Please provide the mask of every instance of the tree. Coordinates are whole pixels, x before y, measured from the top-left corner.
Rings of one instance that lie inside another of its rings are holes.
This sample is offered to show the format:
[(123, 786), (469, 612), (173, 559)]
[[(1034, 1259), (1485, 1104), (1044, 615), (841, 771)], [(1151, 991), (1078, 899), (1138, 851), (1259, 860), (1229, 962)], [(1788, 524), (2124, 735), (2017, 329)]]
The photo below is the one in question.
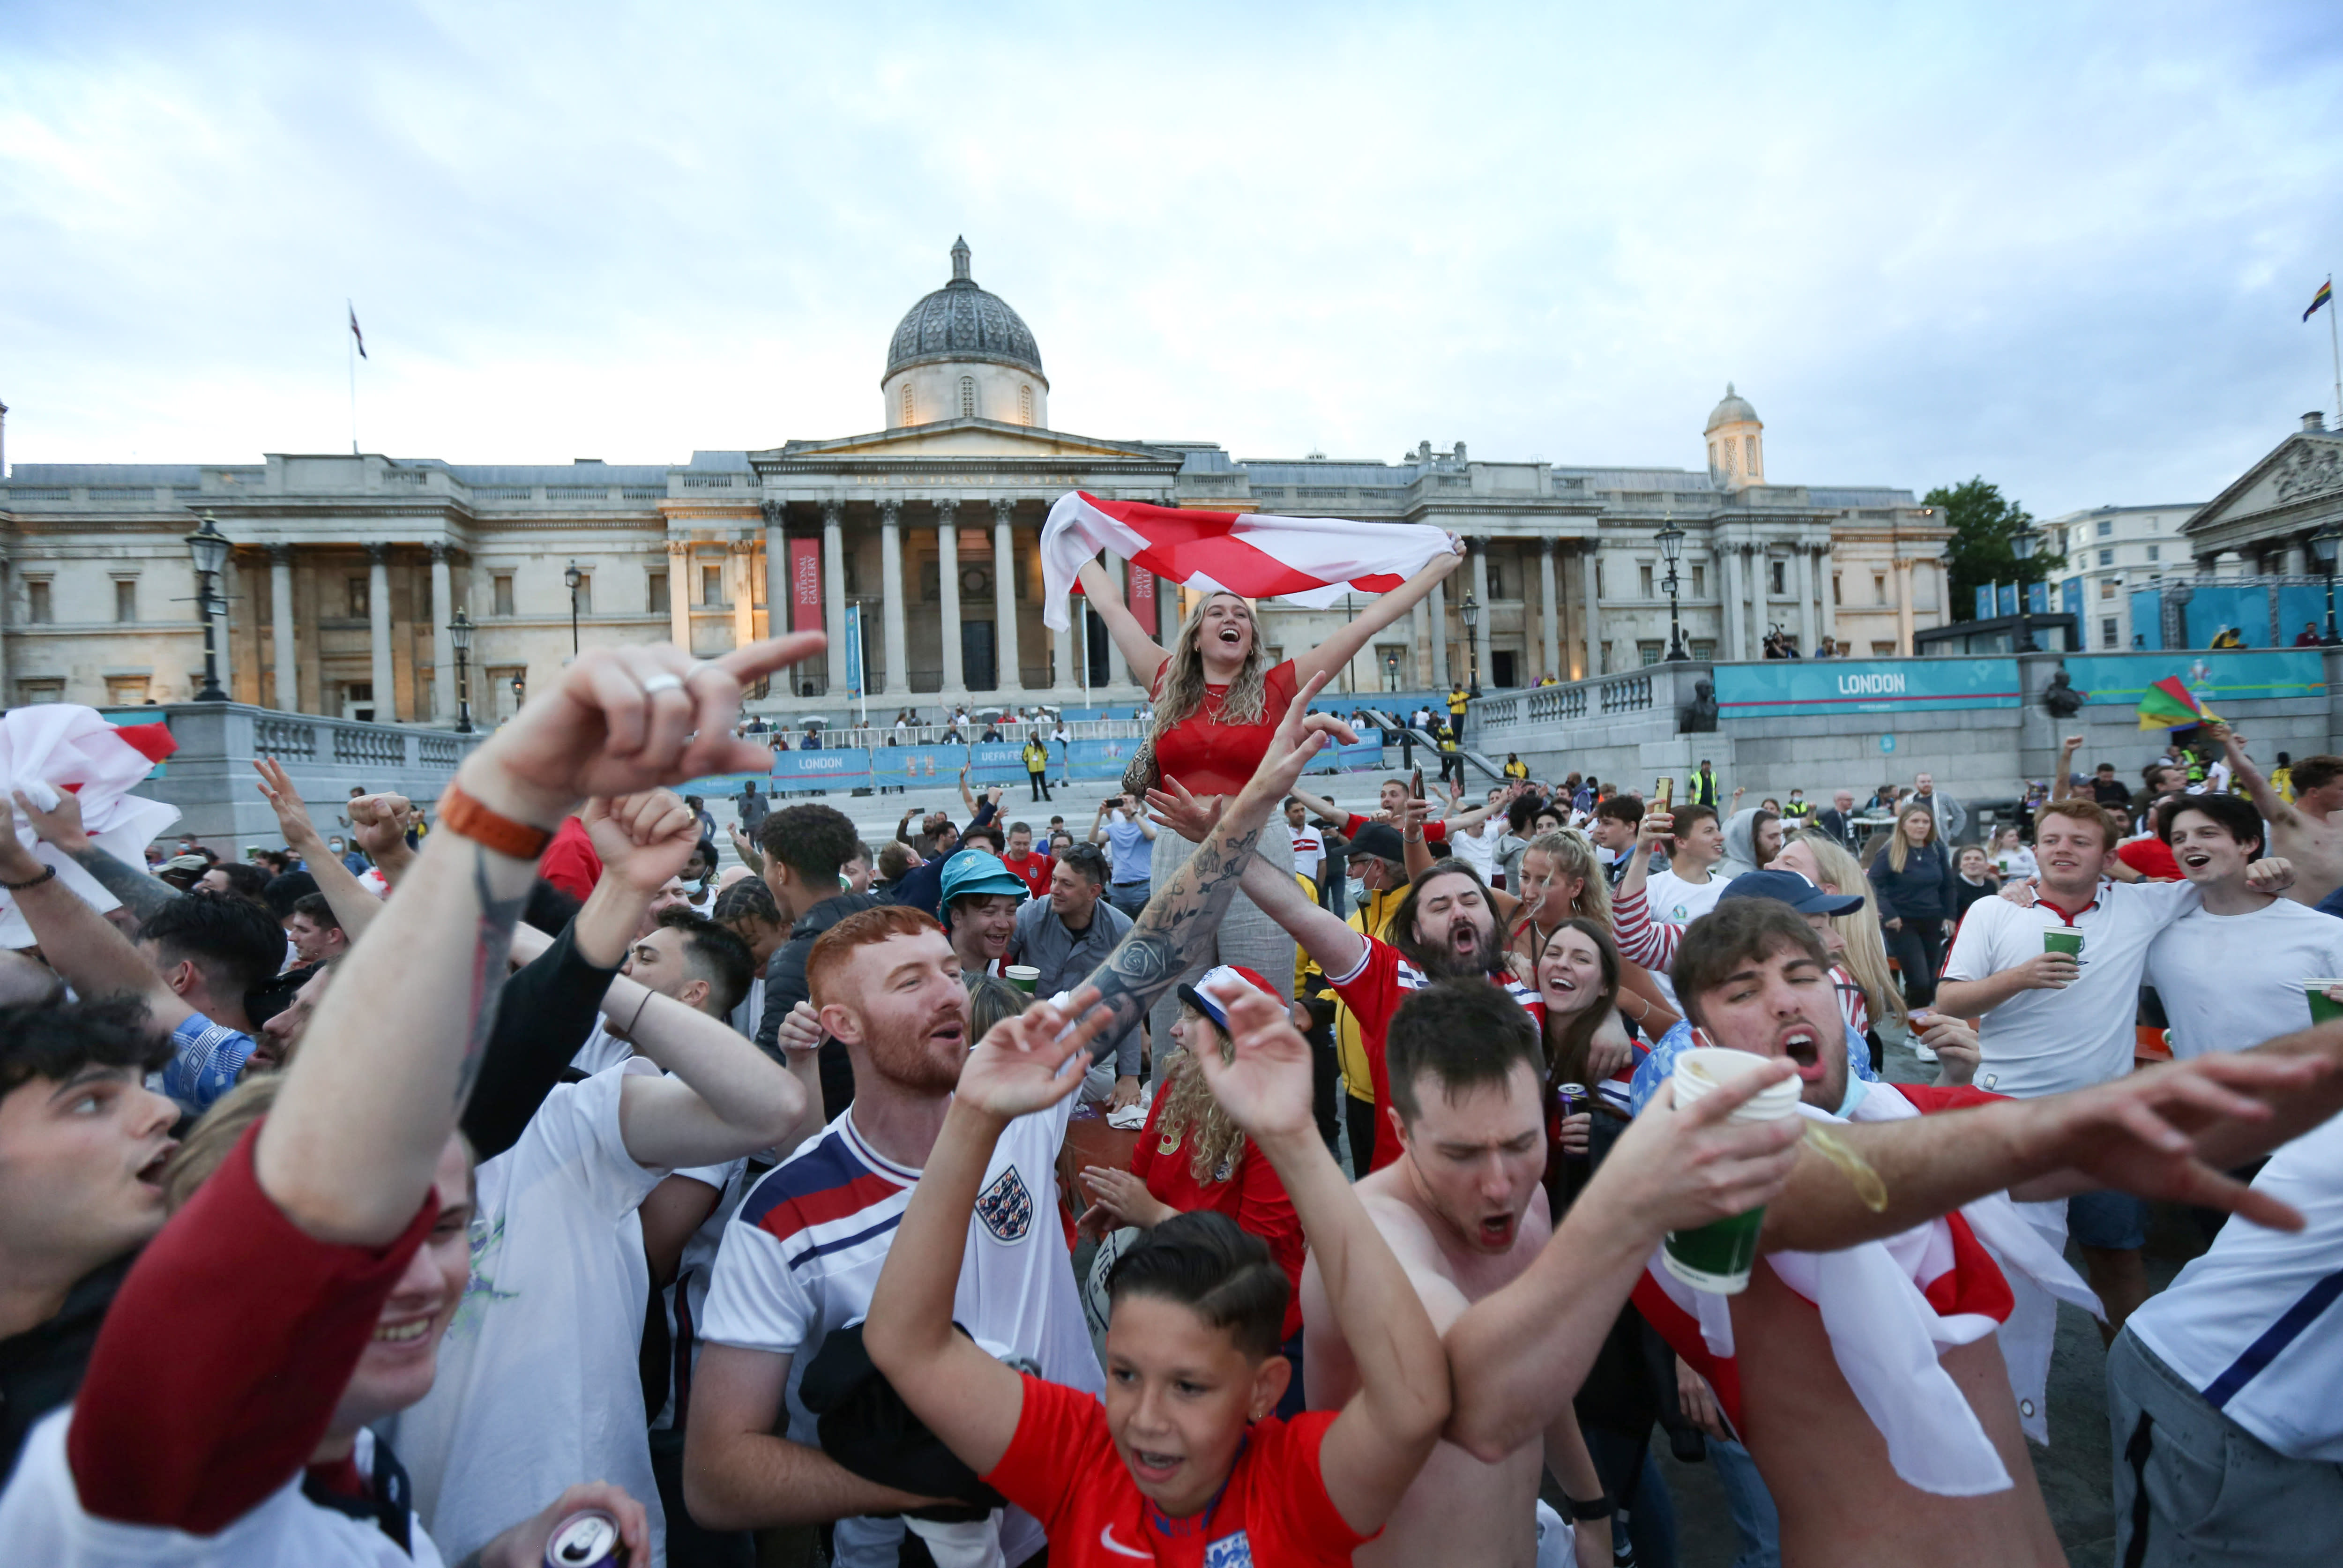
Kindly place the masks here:
[(1942, 508), (1953, 534), (1946, 556), (1953, 620), (1975, 619), (1975, 589), (1988, 584), (2045, 583), (2067, 564), (2064, 552), (2047, 549), (2048, 538), (2036, 533), (2036, 552), (2021, 567), (2012, 544), (2021, 535), (2036, 533), (2036, 520), (2021, 507), (2002, 495), (1997, 487), (1976, 477), (1959, 485), (1933, 488), (1924, 498), (1925, 505)]

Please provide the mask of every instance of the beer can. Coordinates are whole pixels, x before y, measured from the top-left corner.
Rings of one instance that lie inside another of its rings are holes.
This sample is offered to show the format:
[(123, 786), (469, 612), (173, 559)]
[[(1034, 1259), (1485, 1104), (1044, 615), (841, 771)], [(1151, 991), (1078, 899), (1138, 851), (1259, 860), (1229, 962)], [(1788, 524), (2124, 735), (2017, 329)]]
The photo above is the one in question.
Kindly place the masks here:
[(611, 1513), (597, 1509), (584, 1509), (567, 1517), (558, 1523), (548, 1539), (544, 1557), (545, 1568), (618, 1568), (626, 1562), (626, 1553), (618, 1520)]
[(1585, 1086), (1574, 1083), (1566, 1083), (1557, 1087), (1557, 1096), (1561, 1115), (1565, 1118), (1588, 1110), (1589, 1096)]

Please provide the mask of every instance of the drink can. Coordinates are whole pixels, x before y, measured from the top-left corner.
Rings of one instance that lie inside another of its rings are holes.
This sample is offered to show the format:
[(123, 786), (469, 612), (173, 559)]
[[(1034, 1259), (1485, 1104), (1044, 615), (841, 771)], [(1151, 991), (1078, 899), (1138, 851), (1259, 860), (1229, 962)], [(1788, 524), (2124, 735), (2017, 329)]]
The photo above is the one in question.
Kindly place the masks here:
[(1559, 1086), (1556, 1092), (1561, 1114), (1564, 1119), (1587, 1110), (1589, 1100), (1588, 1091), (1583, 1084), (1565, 1083)]
[(549, 1536), (544, 1557), (545, 1568), (618, 1568), (627, 1559), (618, 1523), (613, 1514), (598, 1509), (585, 1509), (562, 1519)]

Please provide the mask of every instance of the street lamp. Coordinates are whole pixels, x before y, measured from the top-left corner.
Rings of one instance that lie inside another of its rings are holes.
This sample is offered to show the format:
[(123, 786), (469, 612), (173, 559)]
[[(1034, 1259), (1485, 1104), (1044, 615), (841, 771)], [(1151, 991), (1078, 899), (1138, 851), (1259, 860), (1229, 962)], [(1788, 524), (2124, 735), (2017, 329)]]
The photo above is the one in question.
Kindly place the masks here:
[(451, 646), (458, 664), (458, 711), (455, 732), (461, 734), (474, 733), (469, 707), (468, 662), (473, 629), (473, 625), (465, 610), (458, 609), (450, 619), (448, 629)]
[(2309, 542), (2314, 554), (2320, 563), (2326, 578), (2326, 643), (2331, 647), (2343, 639), (2338, 638), (2335, 607), (2335, 588), (2338, 545), (2343, 545), (2343, 529), (2330, 524), (2313, 536)]
[(2023, 530), (2012, 536), (2010, 542), (2011, 552), (2017, 565), (2018, 587), (2018, 621), (2014, 649), (2017, 653), (2036, 652), (2030, 630), (2030, 603), (2026, 567), (2036, 550), (2037, 540), (2032, 530)]
[(203, 626), (204, 678), (201, 689), (195, 695), (196, 701), (225, 701), (229, 699), (218, 684), (212, 594), (214, 580), (224, 569), (232, 542), (218, 530), (211, 514), (206, 513), (198, 528), (186, 537), (197, 580), (196, 602)]
[(1685, 661), (1688, 658), (1681, 630), (1679, 614), (1679, 581), (1678, 569), (1685, 532), (1668, 517), (1656, 536), (1665, 567), (1663, 588), (1669, 598), (1671, 632), (1666, 661)]
[(1482, 609), (1468, 588), (1460, 608), (1460, 614), (1467, 634), (1468, 667), (1470, 677), (1468, 690), (1471, 697), (1479, 698), (1482, 694), (1479, 679), (1477, 637), (1476, 630)]
[(564, 581), (569, 592), (572, 625), (573, 658), (578, 656), (579, 649), (578, 623), (578, 592), (583, 578), (583, 574), (574, 560), (566, 565)]
[(1387, 650), (1384, 661), (1389, 690), (1394, 693), (1399, 691), (1401, 656), (1396, 650)]

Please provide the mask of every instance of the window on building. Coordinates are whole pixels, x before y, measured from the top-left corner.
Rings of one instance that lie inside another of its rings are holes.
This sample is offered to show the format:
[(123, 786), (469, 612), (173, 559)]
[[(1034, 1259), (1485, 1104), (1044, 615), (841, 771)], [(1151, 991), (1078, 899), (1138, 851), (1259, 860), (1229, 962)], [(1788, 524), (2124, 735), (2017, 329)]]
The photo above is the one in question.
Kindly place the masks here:
[(352, 576), (346, 579), (347, 615), (351, 618), (364, 619), (370, 618), (370, 576)]
[(25, 704), (56, 703), (63, 700), (63, 681), (59, 679), (27, 679), (17, 682), (18, 700)]
[(1507, 598), (1502, 560), (1491, 558), (1487, 561), (1486, 568), (1489, 588), (1489, 598), (1493, 601)]
[(510, 617), (516, 614), (513, 574), (509, 573), (492, 574), (492, 614), (500, 617)]
[(1888, 640), (1874, 640), (1871, 644), (1871, 650), (1874, 657), (1895, 657), (1897, 653), (1897, 645), (1893, 639)]
[[(27, 624), (45, 624), (53, 621), (52, 584), (45, 578), (31, 578), (26, 580), (27, 600)], [(25, 700), (36, 700), (28, 697)]]
[(1032, 389), (1030, 384), (1020, 386), (1020, 424), (1031, 427), (1034, 422), (1034, 413)]
[(575, 603), (579, 616), (589, 616), (593, 613), (592, 594), (592, 581), (590, 574), (580, 572), (575, 593)]
[(1644, 667), (1654, 666), (1661, 661), (1664, 649), (1664, 643), (1657, 639), (1640, 640), (1637, 645), (1640, 664)]
[(1648, 599), (1654, 597), (1654, 570), (1651, 562), (1641, 562), (1637, 566), (1639, 597)]
[(2117, 618), (2107, 617), (2100, 619), (2100, 647), (2112, 649), (2119, 646)]
[(1745, 435), (1743, 438), (1744, 446), (1744, 471), (1753, 477), (1757, 473), (1757, 437)]
[(1835, 571), (1832, 574), (1831, 584), (1831, 601), (1834, 607), (1843, 604), (1842, 583), (1842, 575)]
[(959, 380), (960, 411), (962, 417), (972, 417), (978, 414), (978, 403), (976, 385), (972, 377), (964, 376)]
[(116, 578), (115, 582), (115, 619), (120, 623), (136, 623), (138, 618), (137, 594), (137, 582), (136, 578)]
[(1770, 562), (1770, 590), (1773, 595), (1781, 596), (1787, 594), (1786, 580), (1786, 561), (1776, 559)]
[(2147, 548), (2147, 559), (2151, 562), (2160, 561), (2160, 544), (2148, 544)]
[(1889, 603), (1886, 589), (1886, 578), (1885, 575), (1874, 573), (1875, 605), (1884, 606)]
[(1596, 596), (1599, 600), (1607, 597), (1608, 590), (1605, 584), (1603, 560), (1598, 557), (1594, 565)]
[(669, 609), (669, 574), (661, 569), (647, 573), (647, 613), (664, 614)]
[(724, 603), (723, 568), (719, 565), (702, 565), (699, 568), (701, 592), (700, 600), (704, 607), (721, 607)]
[(1717, 645), (1715, 638), (1694, 638), (1689, 643), (1691, 656), (1694, 660), (1713, 661), (1716, 654)]
[(914, 424), (914, 398), (912, 387), (908, 382), (900, 388), (900, 423), (907, 426)]
[(138, 706), (147, 702), (151, 680), (146, 676), (109, 677), (106, 679), (108, 704), (115, 706)]
[(1696, 563), (1690, 568), (1691, 596), (1695, 599), (1704, 598), (1706, 595), (1704, 565)]
[(2103, 548), (2098, 550), (2097, 555), (2099, 567), (2109, 567), (2114, 564), (2115, 555), (2114, 549), (2110, 548)]
[(1712, 440), (1709, 444), (1709, 453), (1710, 464), (1713, 471), (1718, 470), (1720, 467), (1720, 457), (1718, 444)]
[(1374, 650), (1375, 667), (1382, 689), (1395, 691), (1414, 684), (1414, 658), (1412, 647), (1403, 644), (1377, 645)]
[(2096, 533), (2098, 538), (2109, 538), (2112, 534), (2112, 520), (2101, 520), (2097, 523)]

